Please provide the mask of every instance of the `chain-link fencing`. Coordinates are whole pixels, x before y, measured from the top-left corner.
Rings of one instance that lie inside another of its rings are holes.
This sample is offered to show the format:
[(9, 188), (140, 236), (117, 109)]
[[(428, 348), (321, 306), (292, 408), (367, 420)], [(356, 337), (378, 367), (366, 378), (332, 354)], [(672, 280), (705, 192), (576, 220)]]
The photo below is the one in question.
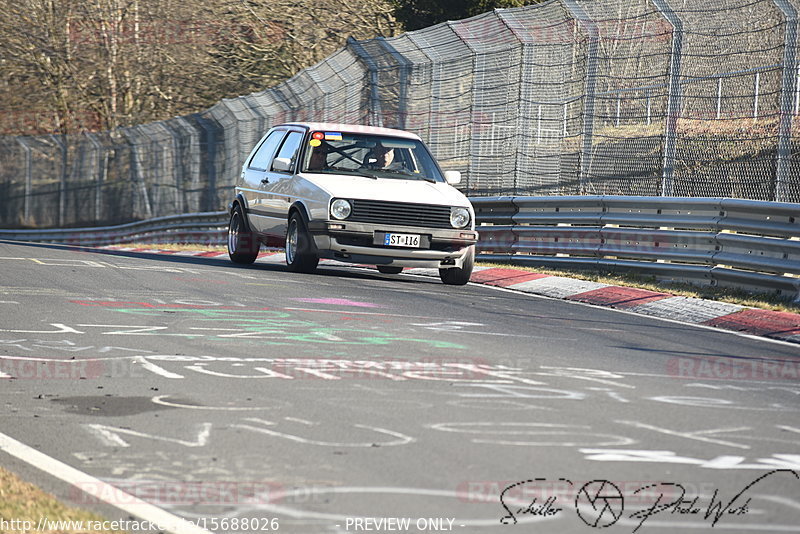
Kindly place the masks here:
[(44, 227), (118, 223), (173, 214), (220, 210), (229, 201), (245, 156), (270, 125), (304, 120), (366, 124), (402, 128), (419, 134), (429, 145), (444, 169), (460, 170), (464, 177), (461, 187), (469, 196), (593, 194), (718, 197), (800, 202), (800, 98), (797, 25), (800, 0), (555, 0), (522, 8), (504, 9), (461, 21), (450, 22), (387, 39), (352, 40), (327, 59), (267, 91), (221, 101), (208, 110), (188, 116), (106, 132), (0, 138), (0, 225)]

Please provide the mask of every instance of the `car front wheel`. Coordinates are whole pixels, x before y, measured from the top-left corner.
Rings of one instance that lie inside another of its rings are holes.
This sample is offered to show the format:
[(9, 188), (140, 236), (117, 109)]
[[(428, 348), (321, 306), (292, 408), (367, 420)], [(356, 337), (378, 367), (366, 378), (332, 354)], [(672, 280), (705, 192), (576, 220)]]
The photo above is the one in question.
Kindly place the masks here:
[(475, 251), (475, 245), (469, 247), (469, 249), (465, 256), (461, 267), (457, 267), (445, 269), (439, 269), (440, 278), (444, 284), (451, 285), (464, 285), (468, 283), (470, 279), (474, 265)]
[(286, 264), (291, 271), (309, 273), (315, 270), (319, 261), (312, 238), (308, 232), (304, 219), (298, 212), (294, 212), (290, 217), (287, 231), (285, 247)]
[(227, 242), (229, 257), (234, 263), (243, 264), (251, 264), (257, 259), (260, 247), (260, 243), (254, 233), (248, 230), (241, 209), (238, 205), (232, 211), (229, 225)]

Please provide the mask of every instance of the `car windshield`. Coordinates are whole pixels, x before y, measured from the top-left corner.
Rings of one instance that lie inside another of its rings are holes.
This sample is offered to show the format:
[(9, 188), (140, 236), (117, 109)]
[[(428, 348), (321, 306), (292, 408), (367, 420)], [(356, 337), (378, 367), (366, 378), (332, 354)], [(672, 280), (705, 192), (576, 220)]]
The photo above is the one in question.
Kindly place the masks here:
[(302, 168), (304, 172), (355, 175), (378, 179), (414, 179), (435, 182), (444, 182), (441, 172), (427, 149), (421, 141), (395, 137), (339, 132), (312, 132), (308, 139)]

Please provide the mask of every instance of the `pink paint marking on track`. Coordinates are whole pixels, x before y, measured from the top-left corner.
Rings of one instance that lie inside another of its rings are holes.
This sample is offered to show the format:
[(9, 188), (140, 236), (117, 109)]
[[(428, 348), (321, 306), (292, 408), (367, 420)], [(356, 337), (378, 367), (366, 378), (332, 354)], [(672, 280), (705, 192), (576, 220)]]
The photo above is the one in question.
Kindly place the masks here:
[(370, 308), (382, 308), (385, 307), (377, 304), (353, 301), (348, 299), (334, 298), (293, 298), (292, 300), (300, 302), (320, 304), (325, 304), (339, 306), (346, 306)]

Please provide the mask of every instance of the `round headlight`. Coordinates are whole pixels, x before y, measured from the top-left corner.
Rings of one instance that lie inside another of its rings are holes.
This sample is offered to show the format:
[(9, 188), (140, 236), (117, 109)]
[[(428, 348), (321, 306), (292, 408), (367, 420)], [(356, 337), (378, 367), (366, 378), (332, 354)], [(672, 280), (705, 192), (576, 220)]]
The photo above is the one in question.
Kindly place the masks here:
[(340, 220), (346, 219), (351, 213), (352, 209), (350, 204), (347, 200), (341, 199), (335, 199), (331, 205), (331, 214), (333, 218)]
[(451, 225), (455, 228), (463, 228), (467, 226), (470, 222), (470, 216), (469, 212), (467, 208), (460, 207), (456, 207), (451, 209), (450, 219)]

